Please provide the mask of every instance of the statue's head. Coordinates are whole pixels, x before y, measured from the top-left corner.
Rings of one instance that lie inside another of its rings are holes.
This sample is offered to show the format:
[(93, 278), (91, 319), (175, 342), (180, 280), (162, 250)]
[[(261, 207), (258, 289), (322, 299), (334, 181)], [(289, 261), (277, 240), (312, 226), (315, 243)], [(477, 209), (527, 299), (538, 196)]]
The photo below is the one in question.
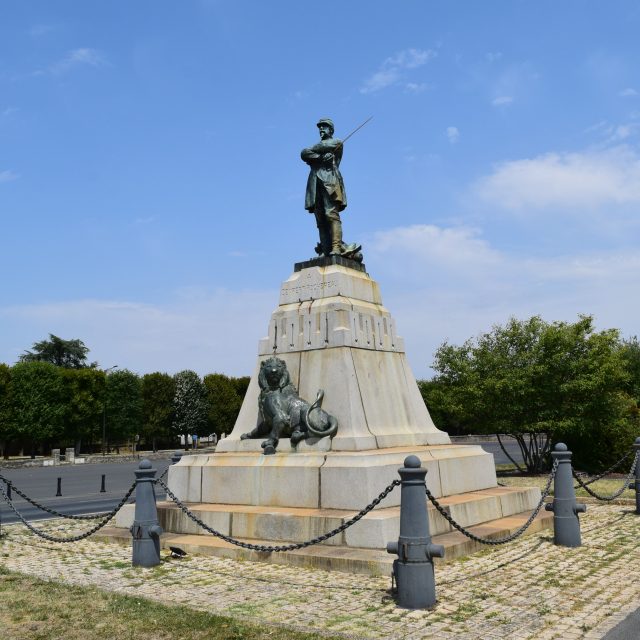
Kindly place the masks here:
[(332, 120), (328, 118), (322, 118), (318, 121), (317, 126), (319, 130), (320, 136), (323, 140), (332, 137), (334, 132), (334, 126)]
[(259, 386), (264, 391), (278, 389), (282, 389), (290, 383), (290, 377), (285, 362), (277, 357), (273, 356), (266, 360), (262, 361), (259, 373)]

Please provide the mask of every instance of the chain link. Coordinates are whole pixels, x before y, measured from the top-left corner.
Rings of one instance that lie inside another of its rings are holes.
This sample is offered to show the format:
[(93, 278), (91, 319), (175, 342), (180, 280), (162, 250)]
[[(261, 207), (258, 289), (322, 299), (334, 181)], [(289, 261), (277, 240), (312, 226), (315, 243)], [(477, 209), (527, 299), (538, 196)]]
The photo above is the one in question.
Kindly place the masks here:
[(39, 503), (25, 494), (10, 481), (0, 474), (0, 481), (4, 481), (6, 485), (11, 485), (11, 490), (38, 509), (57, 517), (73, 520), (92, 520), (105, 517), (110, 512), (104, 512), (87, 515), (75, 515), (62, 513)]
[(427, 488), (426, 493), (427, 496), (437, 510), (454, 528), (467, 537), (479, 543), (489, 545), (497, 545), (504, 544), (513, 540), (523, 534), (533, 521), (538, 514), (550, 492), (552, 483), (555, 477), (559, 462), (555, 460), (546, 485), (543, 491), (539, 502), (524, 525), (510, 535), (500, 538), (492, 539), (479, 537), (469, 531), (457, 523), (446, 510), (436, 499)]
[(597, 499), (603, 501), (611, 501), (619, 497), (628, 487), (630, 480), (634, 476), (636, 467), (640, 456), (640, 450), (636, 454), (630, 470), (619, 490), (610, 495), (606, 496), (597, 493), (588, 486), (592, 482), (584, 483), (574, 470), (573, 472), (573, 476), (577, 481), (579, 486), (586, 490), (588, 494)]
[(105, 515), (104, 518), (89, 530), (79, 535), (67, 537), (59, 537), (53, 536), (31, 525), (14, 506), (12, 501), (8, 497), (3, 488), (0, 485), (0, 497), (3, 498), (10, 508), (24, 525), (33, 533), (42, 538), (51, 542), (61, 543), (70, 542), (76, 542), (87, 538), (105, 526), (125, 504), (136, 488), (136, 483), (135, 481), (117, 506)]
[(352, 518), (333, 530), (305, 542), (285, 545), (273, 546), (255, 544), (243, 542), (226, 535), (210, 527), (200, 519), (179, 499), (175, 495), (161, 479), (154, 481), (164, 489), (166, 493), (181, 510), (185, 515), (202, 528), (211, 534), (229, 543), (242, 548), (263, 552), (286, 552), (305, 548), (325, 541), (350, 527), (372, 510), (398, 486), (402, 483), (397, 479), (387, 486), (383, 492), (368, 505)]
[(164, 478), (168, 473), (169, 467), (167, 467), (163, 473), (156, 479), (159, 480), (160, 480)]
[[(606, 470), (598, 475), (592, 478), (588, 482), (583, 482), (581, 486), (585, 487), (588, 485), (592, 484), (608, 475), (621, 465), (624, 461), (628, 459), (633, 452), (633, 450), (629, 450), (623, 457)], [(583, 476), (589, 474), (582, 474), (574, 471), (574, 477), (576, 477), (576, 474)], [(579, 487), (575, 486), (574, 489)], [(578, 478), (576, 478), (579, 482)]]

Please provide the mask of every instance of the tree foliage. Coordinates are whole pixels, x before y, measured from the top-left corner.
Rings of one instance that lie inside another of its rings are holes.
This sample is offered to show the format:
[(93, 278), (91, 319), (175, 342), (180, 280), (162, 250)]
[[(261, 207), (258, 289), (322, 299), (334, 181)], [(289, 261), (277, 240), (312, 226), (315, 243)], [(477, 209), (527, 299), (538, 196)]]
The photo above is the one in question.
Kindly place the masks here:
[(14, 431), (11, 395), (11, 369), (7, 364), (0, 363), (0, 454), (6, 455), (6, 443), (14, 437)]
[(96, 438), (100, 432), (105, 400), (105, 372), (95, 369), (84, 368), (80, 369), (62, 369), (61, 373), (65, 389), (66, 399), (65, 435), (68, 440), (74, 443), (77, 455), (80, 451), (81, 441)]
[(587, 469), (597, 469), (613, 463), (628, 449), (638, 428), (637, 418), (633, 414), (634, 401), (626, 391), (630, 377), (617, 330), (595, 331), (591, 316), (581, 316), (576, 323), (555, 322), (547, 323), (537, 316), (525, 321), (511, 319), (503, 326), (494, 326), (491, 331), (457, 346), (445, 343), (438, 348), (433, 367), (437, 374), (430, 383), (422, 387), (428, 405), (435, 415), (446, 415), (445, 423), (454, 424), (469, 433), (508, 433), (518, 440), (528, 471), (539, 471), (544, 467), (552, 441), (564, 440), (573, 450), (575, 463)]
[(205, 386), (198, 374), (190, 370), (185, 370), (174, 375), (176, 387), (174, 399), (174, 419), (172, 427), (175, 434), (182, 435), (196, 434), (200, 436), (207, 435), (207, 415), (208, 411), (207, 402), (207, 391)]
[(209, 431), (219, 436), (223, 433), (230, 433), (234, 425), (245, 394), (240, 395), (237, 390), (242, 388), (242, 382), (238, 383), (238, 379), (215, 373), (206, 375), (203, 380), (207, 392), (208, 416)]
[(143, 423), (142, 432), (146, 440), (152, 442), (155, 451), (156, 439), (167, 439), (170, 435), (174, 417), (174, 400), (176, 385), (173, 377), (165, 373), (155, 372), (142, 376), (142, 400), (143, 414), (142, 419)]
[(74, 369), (78, 369), (90, 366), (94, 367), (97, 363), (87, 364), (87, 355), (89, 350), (80, 339), (65, 340), (53, 334), (49, 334), (49, 339), (34, 343), (31, 351), (27, 351), (19, 357), (21, 362), (32, 362), (36, 361), (47, 362), (60, 367)]
[(142, 384), (138, 375), (126, 369), (121, 369), (108, 373), (106, 377), (106, 394), (105, 417), (108, 442), (122, 443), (131, 439), (141, 431), (142, 425)]
[(24, 437), (34, 442), (40, 442), (60, 437), (63, 433), (64, 423), (67, 412), (66, 395), (60, 368), (46, 362), (23, 362), (15, 365), (11, 371), (11, 404), (15, 437)]

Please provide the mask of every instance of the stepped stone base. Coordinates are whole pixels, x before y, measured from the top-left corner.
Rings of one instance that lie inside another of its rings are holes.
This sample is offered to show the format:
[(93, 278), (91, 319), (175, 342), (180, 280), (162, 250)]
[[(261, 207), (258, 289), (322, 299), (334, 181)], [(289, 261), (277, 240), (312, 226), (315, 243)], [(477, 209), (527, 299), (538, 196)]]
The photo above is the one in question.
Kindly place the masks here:
[[(162, 536), (162, 547), (178, 546), (188, 552), (368, 574), (388, 574), (394, 557), (383, 550), (387, 542), (397, 539), (399, 531), (399, 507), (377, 508), (347, 530), (323, 543), (306, 549), (281, 553), (254, 552), (234, 546), (203, 532), (172, 503), (158, 503), (160, 524), (170, 532)], [(357, 512), (346, 510), (287, 508), (271, 508), (251, 506), (208, 504), (190, 504), (189, 508), (210, 526), (223, 533), (249, 543), (275, 545), (305, 541), (339, 526)], [(537, 488), (513, 488), (497, 487), (443, 498), (440, 502), (457, 522), (481, 537), (501, 537), (514, 531), (524, 523), (539, 500), (541, 494)], [(433, 542), (445, 546), (445, 562), (473, 552), (482, 547), (453, 529), (429, 502), (428, 512)], [(116, 516), (116, 527), (104, 530), (102, 537), (130, 544), (129, 527), (133, 521), (134, 505), (126, 505)], [(528, 530), (529, 534), (552, 525), (553, 514), (542, 511)]]
[[(324, 451), (326, 438), (311, 446), (303, 443), (294, 454), (288, 439), (281, 440), (278, 453), (271, 456), (262, 455), (259, 440), (247, 440), (239, 442), (240, 451), (183, 457), (180, 463), (169, 468), (168, 484), (179, 499), (191, 503), (213, 503), (219, 505), (249, 505), (269, 507), (291, 507), (317, 509), (345, 509), (358, 511), (365, 506), (398, 476), (397, 472), (408, 455), (418, 455), (427, 471), (427, 484), (435, 497), (440, 497), (495, 487), (497, 483), (492, 455), (476, 445), (440, 445), (417, 447), (399, 447), (352, 452), (346, 451)], [(395, 506), (399, 505), (400, 491), (394, 491), (384, 504)]]

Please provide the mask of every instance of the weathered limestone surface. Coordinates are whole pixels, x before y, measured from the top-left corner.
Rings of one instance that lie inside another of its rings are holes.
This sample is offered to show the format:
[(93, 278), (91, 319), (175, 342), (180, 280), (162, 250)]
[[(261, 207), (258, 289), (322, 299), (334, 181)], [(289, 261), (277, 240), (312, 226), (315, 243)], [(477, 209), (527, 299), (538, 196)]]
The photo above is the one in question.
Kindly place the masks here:
[(333, 451), (357, 451), (406, 446), (448, 444), (450, 440), (447, 434), (436, 428), (425, 406), (405, 355), (403, 339), (398, 336), (394, 321), (382, 301), (377, 283), (366, 274), (340, 265), (312, 267), (294, 273), (282, 286), (279, 305), (272, 315), (267, 336), (259, 342), (258, 362), (233, 432), (218, 444), (218, 452), (243, 451), (240, 435), (253, 429), (258, 419), (258, 370), (262, 359), (274, 354), (285, 361), (292, 380), (302, 397), (312, 400), (320, 388), (325, 390), (324, 409), (338, 418), (339, 432), (330, 444)]
[[(247, 540), (267, 540), (273, 543), (302, 542), (335, 529), (353, 517), (359, 510), (273, 507), (203, 503), (191, 505), (191, 509), (207, 524), (224, 534)], [(463, 526), (469, 527), (530, 511), (536, 506), (540, 498), (540, 491), (536, 488), (499, 488), (495, 490), (490, 489), (453, 496), (441, 499), (454, 519)], [(388, 541), (397, 539), (399, 532), (400, 506), (388, 506), (385, 501), (380, 507), (372, 511), (351, 527), (322, 543), (326, 545), (376, 549), (384, 548)], [(171, 502), (158, 504), (159, 521), (164, 530), (174, 533), (197, 534), (202, 531)], [(429, 503), (428, 512), (431, 535), (438, 535), (452, 532), (451, 526)], [(129, 528), (133, 522), (134, 505), (127, 505), (116, 515), (116, 526)]]
[[(428, 472), (427, 481), (429, 488), (436, 497), (447, 496), (495, 487), (496, 479), (492, 456), (479, 446), (463, 445), (445, 445), (414, 447), (398, 447), (355, 452), (313, 451), (290, 453), (290, 446), (285, 439), (278, 454), (264, 457), (258, 450), (220, 454), (183, 457), (179, 464), (169, 467), (169, 486), (180, 499), (194, 503), (206, 502), (227, 504), (332, 509), (362, 509), (390, 483), (398, 477), (397, 470), (401, 467), (406, 456), (413, 454), (418, 455)], [(398, 506), (400, 495), (396, 490), (385, 500), (385, 506)]]
[[(492, 455), (477, 446), (451, 444), (449, 436), (436, 428), (425, 406), (408, 363), (393, 320), (382, 302), (378, 286), (366, 273), (337, 264), (308, 267), (294, 273), (282, 286), (279, 305), (272, 315), (267, 337), (260, 341), (255, 371), (232, 434), (218, 443), (215, 454), (185, 457), (169, 469), (168, 485), (179, 498), (196, 506), (203, 518), (221, 531), (241, 538), (302, 541), (334, 528), (365, 507), (399, 476), (397, 472), (409, 454), (418, 455), (428, 472), (427, 485), (436, 497), (452, 497), (452, 505), (463, 521), (474, 524), (527, 510), (535, 497), (531, 492), (499, 494)], [(261, 361), (274, 354), (283, 360), (302, 398), (313, 401), (319, 388), (325, 391), (323, 408), (338, 419), (338, 433), (333, 439), (305, 440), (293, 448), (289, 439), (281, 439), (276, 455), (263, 456), (260, 439), (241, 440), (240, 435), (255, 428), (258, 418), (258, 374)], [(327, 544), (380, 549), (398, 535), (400, 491), (393, 491), (379, 508)], [(177, 510), (164, 507), (161, 521), (166, 530), (188, 534), (196, 532)], [(430, 514), (436, 531), (448, 531), (448, 525), (439, 515)], [(119, 521), (128, 521), (124, 512)]]

